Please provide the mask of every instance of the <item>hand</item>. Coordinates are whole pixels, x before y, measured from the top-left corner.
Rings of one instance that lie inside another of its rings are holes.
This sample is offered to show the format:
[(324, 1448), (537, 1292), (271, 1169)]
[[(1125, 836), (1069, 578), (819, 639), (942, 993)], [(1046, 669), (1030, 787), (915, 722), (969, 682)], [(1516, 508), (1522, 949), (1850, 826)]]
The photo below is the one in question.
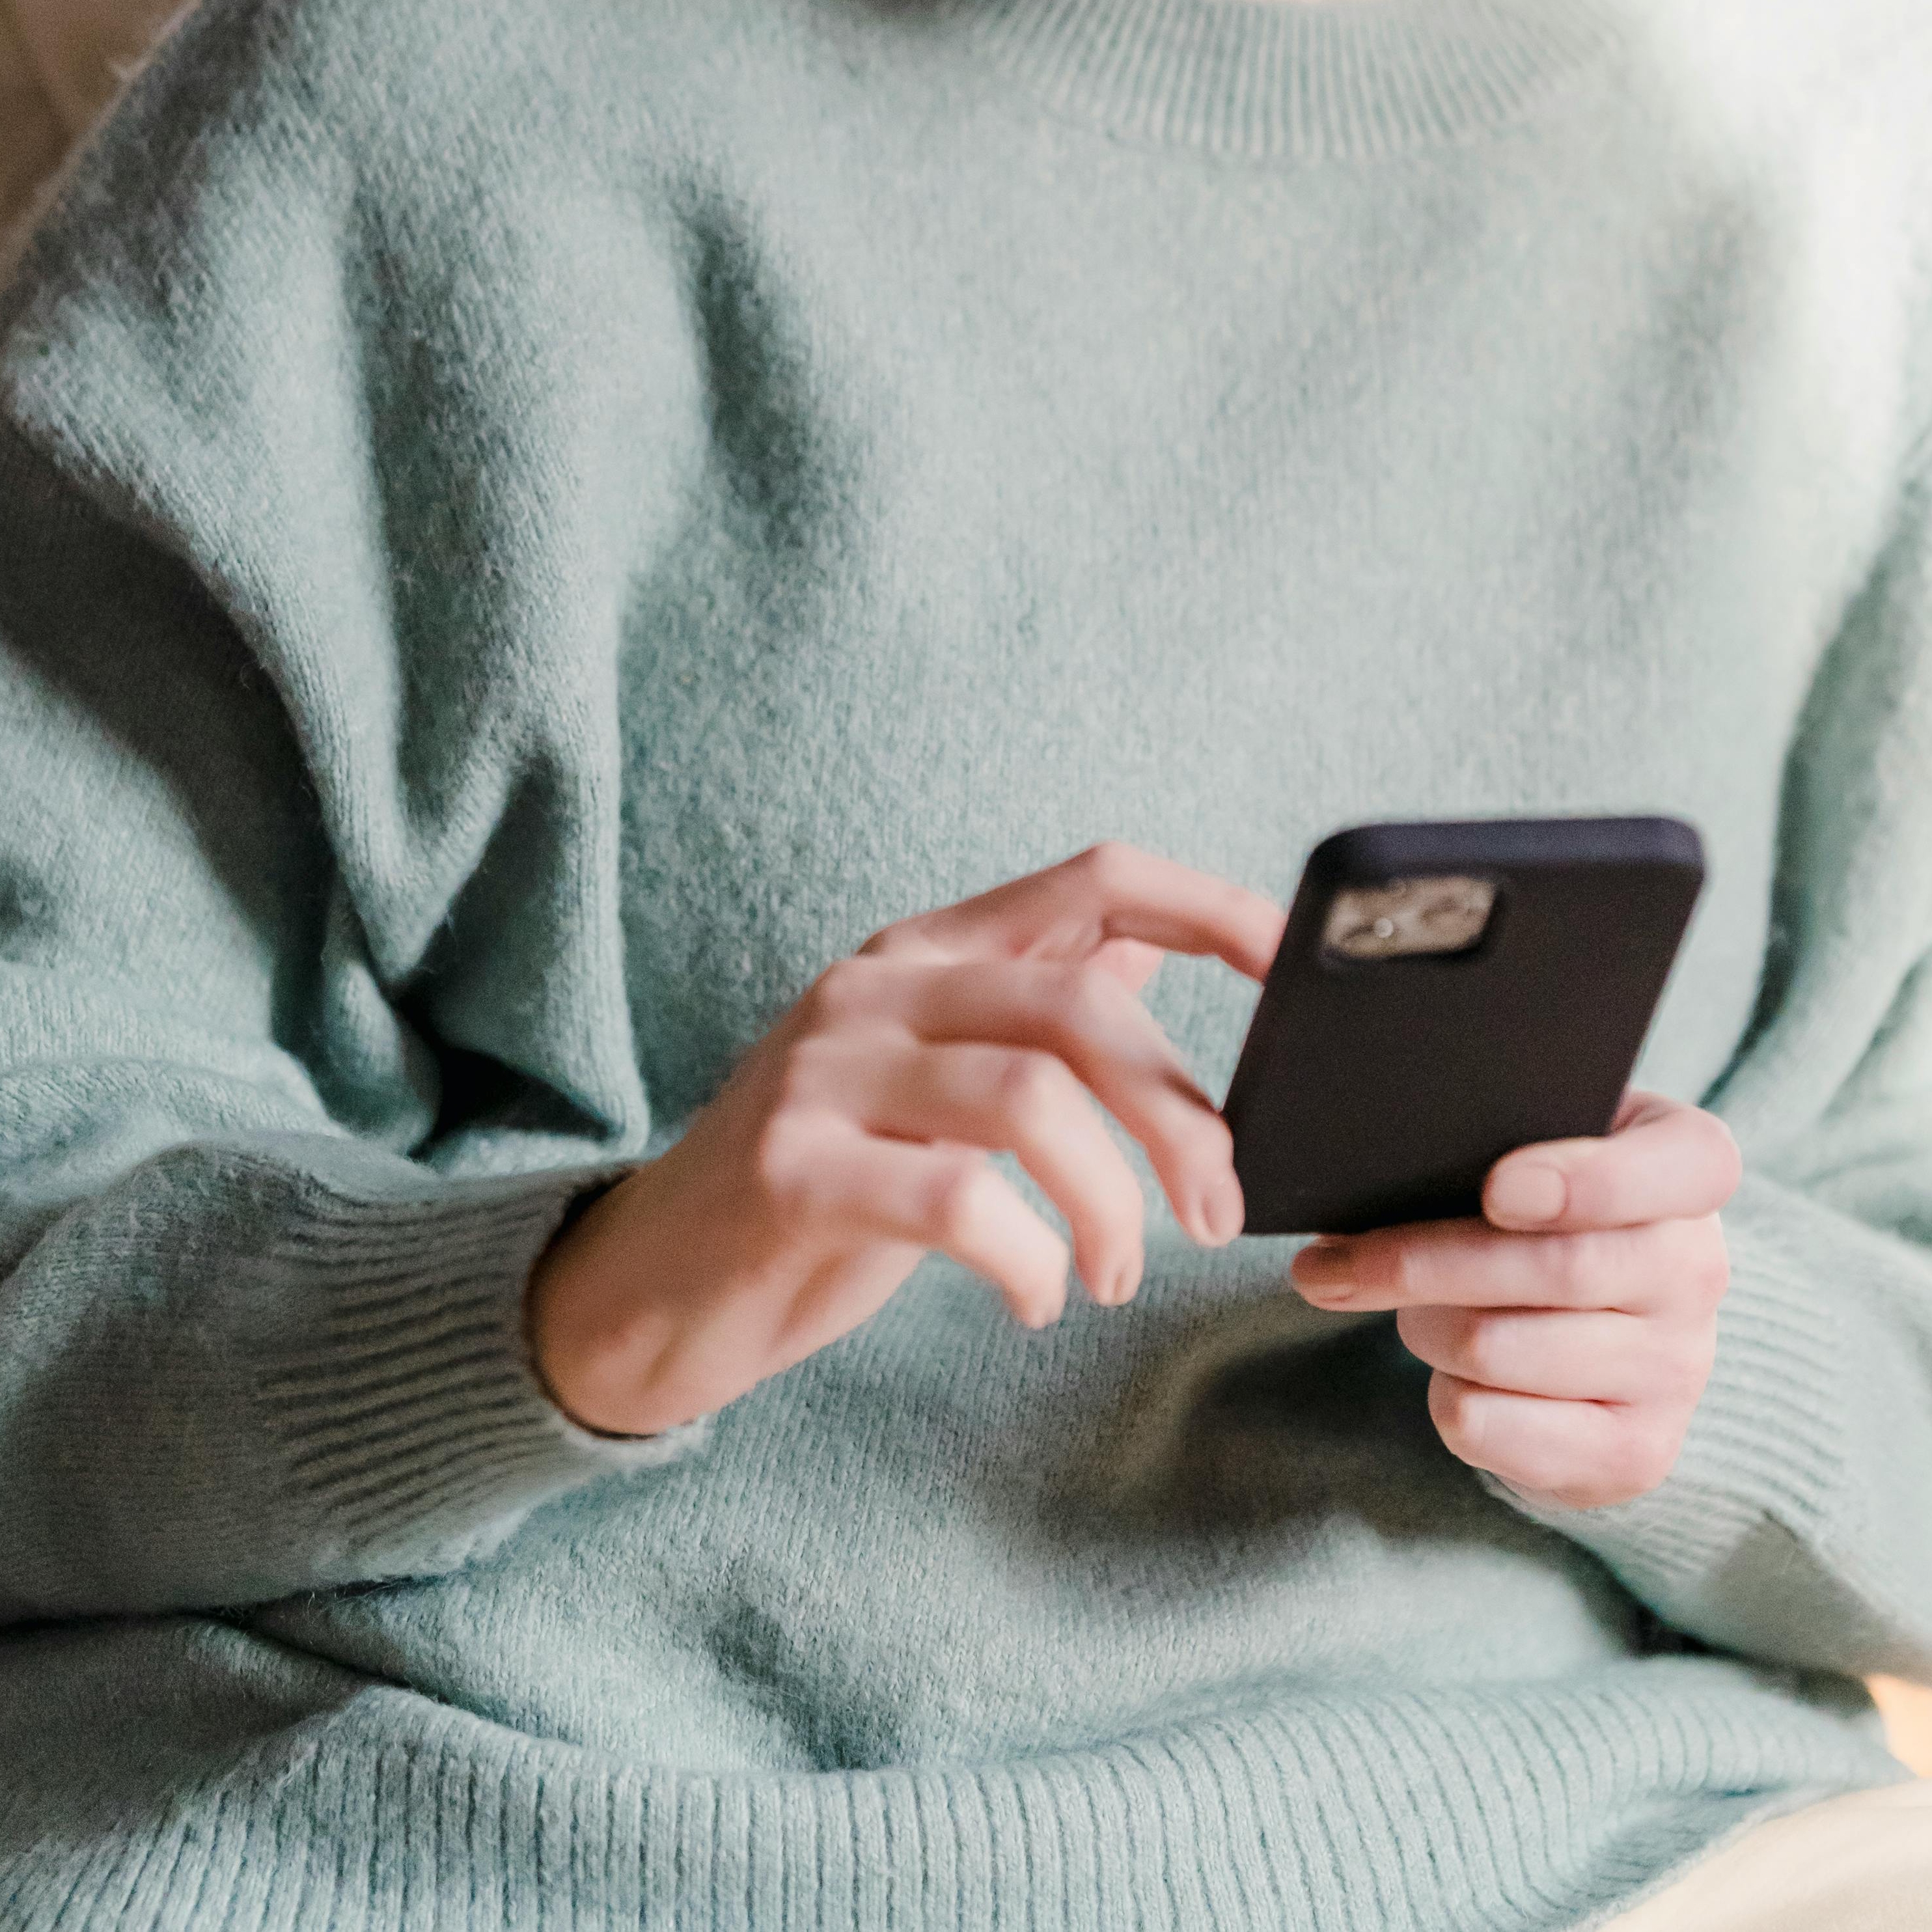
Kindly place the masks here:
[(1297, 1253), (1291, 1271), (1304, 1295), (1324, 1308), (1398, 1311), (1397, 1330), (1408, 1348), (1434, 1369), (1428, 1400), (1435, 1424), (1450, 1450), (1539, 1506), (1584, 1509), (1627, 1501), (1658, 1486), (1673, 1468), (1714, 1360), (1717, 1309), (1728, 1284), (1728, 1258), (1718, 1213), (1740, 1179), (1739, 1154), (1726, 1127), (1712, 1114), (1660, 1096), (1628, 1092), (1608, 1136), (1521, 1148), (1497, 1162), (1485, 1182), (1483, 1217), (1413, 1223), (1342, 1239), (1321, 1238)]
[(594, 1202), (541, 1260), (530, 1283), (528, 1333), (536, 1371), (566, 1413), (606, 1432), (651, 1434), (714, 1409), (857, 1326), (882, 1306), (928, 1251), (938, 1250), (990, 1280), (1021, 1321), (1040, 1327), (1057, 1318), (1066, 1294), (1069, 1245), (989, 1164), (990, 1150), (1011, 1150), (1070, 1226), (1072, 1258), (1094, 1300), (1115, 1305), (1134, 1294), (1142, 1268), (1143, 1199), (1132, 1172), (1090, 1103), (1096, 1098), (1144, 1147), (1182, 1226), (1204, 1244), (1222, 1244), (1240, 1231), (1245, 1215), (1227, 1129), (1136, 995), (1167, 950), (1218, 957), (1252, 979), (1264, 977), (1282, 936), (1282, 910), (1252, 892), (1128, 848), (1104, 844), (1052, 868), (886, 928), (825, 973), (746, 1058), (673, 1148)]

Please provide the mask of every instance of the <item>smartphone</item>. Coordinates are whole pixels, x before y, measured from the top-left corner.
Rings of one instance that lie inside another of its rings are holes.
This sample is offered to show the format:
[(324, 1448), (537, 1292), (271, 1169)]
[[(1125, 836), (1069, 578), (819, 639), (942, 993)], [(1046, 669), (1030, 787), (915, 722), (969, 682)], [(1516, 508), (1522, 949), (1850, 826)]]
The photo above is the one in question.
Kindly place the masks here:
[(1607, 1132), (1630, 1077), (1704, 880), (1702, 844), (1695, 828), (1676, 818), (1564, 818), (1362, 824), (1326, 837), (1310, 855), (1222, 1108), (1246, 1202), (1246, 1233), (1348, 1233), (1412, 1220), (1477, 1214), (1486, 1173), (1504, 1153), (1533, 1142)]

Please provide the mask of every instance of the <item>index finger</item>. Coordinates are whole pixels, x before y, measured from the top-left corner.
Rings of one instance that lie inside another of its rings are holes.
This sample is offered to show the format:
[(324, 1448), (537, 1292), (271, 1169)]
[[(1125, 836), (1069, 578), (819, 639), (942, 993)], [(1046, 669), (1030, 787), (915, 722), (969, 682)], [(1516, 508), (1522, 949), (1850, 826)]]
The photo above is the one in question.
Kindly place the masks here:
[(1264, 979), (1280, 944), (1286, 916), (1271, 900), (1234, 884), (1122, 843), (1109, 842), (1095, 845), (1066, 860), (944, 908), (896, 922), (867, 941), (863, 952), (889, 952), (924, 946), (939, 954), (1078, 960), (1090, 957), (1110, 941), (1133, 940), (1186, 956), (1216, 957), (1252, 980)]
[(1738, 1149), (1724, 1124), (1709, 1112), (1660, 1095), (1634, 1090), (1626, 1094), (1610, 1135), (1547, 1142), (1513, 1150), (1492, 1168), (1484, 1190), (1484, 1215), (1496, 1228), (1562, 1232), (1630, 1226), (1666, 1220), (1698, 1218), (1718, 1210), (1735, 1192), (1742, 1172)]

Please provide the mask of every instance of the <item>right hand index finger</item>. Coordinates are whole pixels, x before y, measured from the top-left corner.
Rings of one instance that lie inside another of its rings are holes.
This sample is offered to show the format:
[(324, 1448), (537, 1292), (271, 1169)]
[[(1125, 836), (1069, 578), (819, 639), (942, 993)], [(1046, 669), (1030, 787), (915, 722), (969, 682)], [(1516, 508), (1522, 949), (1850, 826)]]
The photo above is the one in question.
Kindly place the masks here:
[(868, 940), (862, 952), (886, 954), (922, 950), (933, 957), (986, 956), (1075, 962), (1090, 958), (1109, 941), (1132, 940), (1181, 954), (1216, 957), (1252, 980), (1264, 979), (1280, 943), (1286, 915), (1274, 902), (1238, 885), (1130, 846), (1112, 842), (1095, 845), (1064, 862), (945, 908), (896, 922)]

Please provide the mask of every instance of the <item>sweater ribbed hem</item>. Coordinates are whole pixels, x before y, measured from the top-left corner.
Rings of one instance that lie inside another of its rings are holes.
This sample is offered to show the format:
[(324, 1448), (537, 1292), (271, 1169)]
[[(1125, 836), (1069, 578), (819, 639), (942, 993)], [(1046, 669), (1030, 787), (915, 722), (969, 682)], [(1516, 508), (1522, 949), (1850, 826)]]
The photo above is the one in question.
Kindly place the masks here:
[(1093, 120), (1124, 137), (1258, 159), (1358, 159), (1454, 143), (1514, 121), (1619, 40), (1618, 18), (1600, 0), (1347, 0), (1333, 4), (1268, 4), (1267, 0), (953, 0), (959, 30), (1060, 112)]
[(142, 1797), (140, 1768), (95, 1778), (80, 1814), (28, 1780), (0, 1779), (0, 1890), (14, 1932), (150, 1931), (205, 1924), (236, 1932), (548, 1927), (556, 1932), (686, 1925), (710, 1932), (1122, 1931), (1131, 1928), (1252, 1932), (1547, 1932), (1594, 1923), (1750, 1823), (1840, 1791), (1895, 1782), (1899, 1769), (1846, 1726), (1711, 1660), (1658, 1659), (1599, 1682), (1382, 1694), (1361, 1689), (1286, 1696), (1272, 1709), (1207, 1717), (1098, 1747), (997, 1763), (849, 1772), (716, 1774), (643, 1767), (502, 1727), (299, 1657), (286, 1660), (332, 1707), (310, 1719), (266, 1706), (224, 1773)]
[(273, 1362), (258, 1384), (273, 1430), (286, 1448), (293, 1478), (315, 1498), (346, 1550), (434, 1546), (445, 1564), (498, 1538), (505, 1516), (594, 1476), (663, 1464), (699, 1444), (710, 1426), (707, 1417), (644, 1440), (608, 1437), (577, 1426), (548, 1400), (528, 1362), (523, 1304), (529, 1273), (577, 1196), (611, 1178), (602, 1171), (445, 1184), (428, 1198), (370, 1200), (314, 1188), (290, 1206), (263, 1264), (316, 1311), (303, 1351)]

